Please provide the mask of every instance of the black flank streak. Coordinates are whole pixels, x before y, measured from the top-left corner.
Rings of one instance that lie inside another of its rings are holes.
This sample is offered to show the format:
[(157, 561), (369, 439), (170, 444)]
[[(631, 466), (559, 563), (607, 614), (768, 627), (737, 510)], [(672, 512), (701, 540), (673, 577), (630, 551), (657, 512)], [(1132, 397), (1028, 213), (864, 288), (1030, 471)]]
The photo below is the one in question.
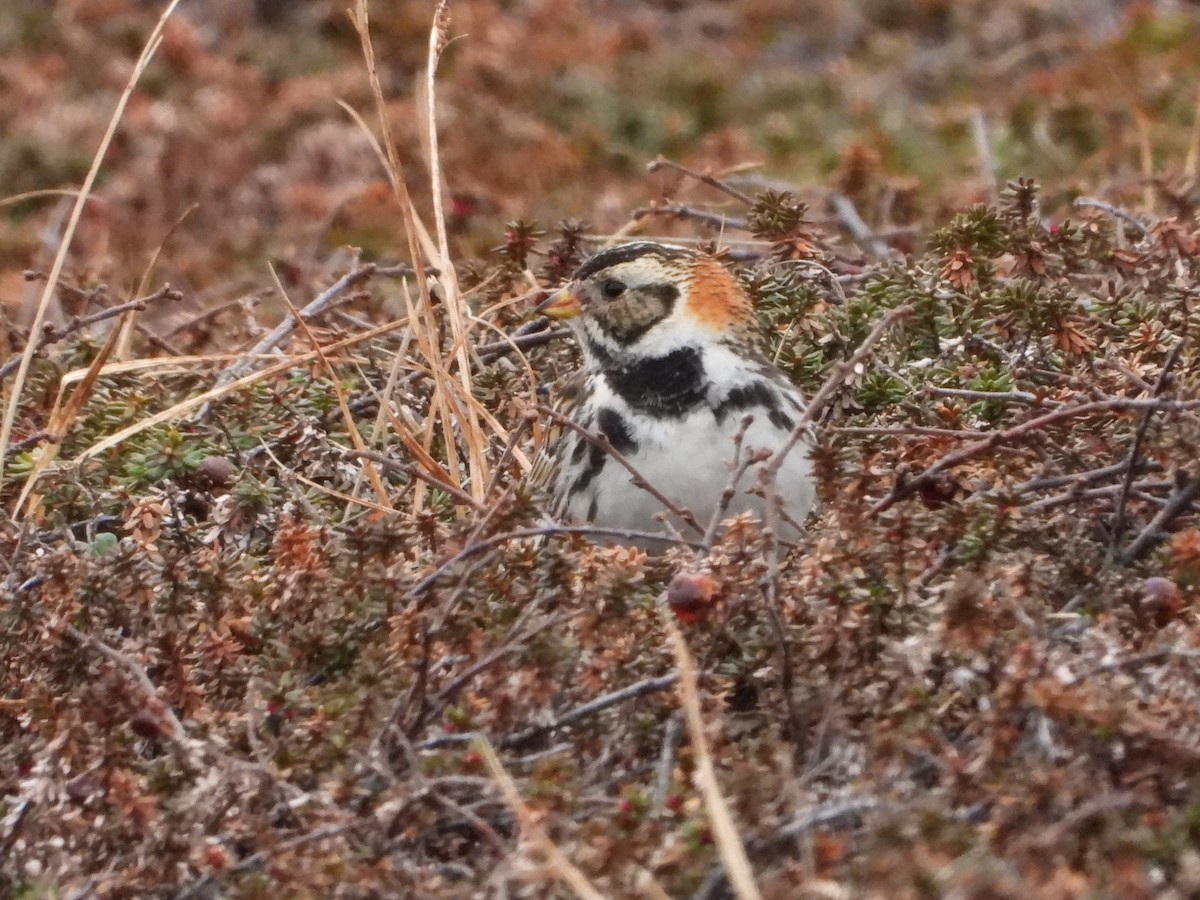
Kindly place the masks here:
[(692, 347), (684, 347), (661, 357), (650, 358), (606, 369), (604, 374), (612, 389), (632, 408), (660, 416), (681, 417), (705, 401), (707, 386), (700, 351)]
[(778, 429), (789, 432), (794, 428), (793, 420), (786, 414), (778, 410), (772, 410), (769, 414), (769, 420)]
[(778, 420), (790, 421), (786, 415), (781, 412), (778, 394), (765, 383), (760, 381), (756, 381), (749, 384), (733, 388), (714, 409), (714, 414), (719, 425), (732, 413), (737, 413), (754, 408), (764, 408), (768, 410), (770, 421), (778, 427), (783, 427)]
[(570, 464), (574, 466), (578, 465), (582, 460), (587, 444), (581, 437), (576, 437), (570, 459)]
[(577, 477), (568, 490), (568, 498), (585, 490), (592, 481), (597, 477), (604, 467), (607, 455), (603, 449), (596, 445), (589, 445), (588, 459), (586, 468)]
[(594, 522), (598, 514), (598, 497), (594, 496), (591, 501), (590, 501), (586, 517), (588, 522)]
[(607, 408), (602, 408), (599, 413), (597, 419), (599, 430), (606, 437), (613, 449), (622, 454), (628, 454), (638, 449), (638, 442), (633, 438), (629, 424), (617, 411)]

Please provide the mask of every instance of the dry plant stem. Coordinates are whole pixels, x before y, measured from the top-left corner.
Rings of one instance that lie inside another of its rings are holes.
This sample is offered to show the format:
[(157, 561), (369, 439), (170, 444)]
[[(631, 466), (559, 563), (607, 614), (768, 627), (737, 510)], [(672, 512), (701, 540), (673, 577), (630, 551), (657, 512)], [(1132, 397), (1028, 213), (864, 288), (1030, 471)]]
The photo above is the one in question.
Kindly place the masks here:
[(844, 384), (847, 375), (866, 358), (877, 341), (894, 325), (911, 314), (912, 307), (906, 305), (893, 310), (879, 320), (849, 359), (837, 364), (805, 408), (783, 446), (763, 465), (760, 478), (764, 494), (767, 571), (763, 586), (768, 616), (776, 641), (780, 664), (780, 682), (795, 750), (799, 753), (802, 747), (804, 725), (792, 692), (794, 678), (790, 645), (787, 639), (782, 615), (778, 607), (779, 563), (779, 545), (776, 526), (779, 518), (779, 500), (776, 490), (777, 474), (787, 456), (810, 428), (812, 422)]
[[(508, 441), (500, 456), (493, 466), (492, 478), (487, 487), (484, 497), (491, 498), (496, 493), (500, 485), (500, 480), (508, 466), (525, 435), (532, 427), (536, 420), (536, 414), (532, 412), (526, 412), (519, 421), (517, 427), (511, 430)], [(504, 492), (503, 496), (507, 497), (510, 488)], [(494, 501), (489, 501), (485, 506), (489, 505)]]
[(1148, 235), (1149, 231), (1137, 218), (1127, 211), (1108, 203), (1090, 197), (1079, 197), (1073, 203), (1074, 207), (1081, 209), (1090, 208), (1101, 210), (1133, 228), (1141, 238)]
[(848, 231), (855, 242), (863, 251), (880, 260), (889, 259), (893, 254), (887, 243), (874, 233), (861, 217), (853, 203), (849, 198), (839, 193), (833, 192), (827, 196), (827, 203), (836, 216), (840, 224)]
[(247, 304), (256, 305), (272, 293), (268, 289), (252, 294), (239, 296), (235, 299), (219, 303), (195, 315), (191, 318), (173, 327), (162, 337), (168, 340), (186, 332), (198, 328), (228, 311), (246, 307)]
[(565, 427), (575, 432), (590, 444), (604, 451), (631, 474), (633, 485), (646, 491), (662, 504), (665, 509), (683, 521), (698, 534), (702, 535), (706, 533), (690, 511), (678, 506), (652, 485), (629, 461), (626, 457), (614, 448), (604, 435), (590, 432), (553, 408), (539, 404), (538, 411), (551, 417)]
[(1061, 407), (1043, 415), (1011, 428), (991, 434), (987, 438), (945, 455), (936, 463), (912, 480), (894, 485), (890, 493), (875, 503), (868, 512), (868, 516), (873, 518), (899, 501), (909, 497), (922, 487), (933, 482), (945, 471), (984, 454), (1002, 445), (1054, 424), (1080, 416), (1096, 413), (1109, 413), (1135, 410), (1158, 409), (1169, 411), (1179, 411), (1200, 407), (1200, 401), (1170, 401), (1111, 398), (1106, 400)]
[[(445, 308), (449, 319), (465, 415), (457, 418), (466, 446), (471, 491), (477, 500), (483, 501), (489, 476), (486, 463), (487, 437), (479, 421), (479, 409), (473, 398), (471, 353), (463, 299), (459, 289), (456, 272), (451, 262), (444, 204), (442, 198), (443, 175), (440, 162), (436, 110), (436, 71), (441, 52), (447, 42), (448, 0), (440, 0), (435, 9), (433, 25), (430, 30), (425, 92), (431, 190), (438, 251), (437, 264), (442, 271), (440, 278)], [(452, 446), (451, 435), (447, 432), (448, 446)]]
[(377, 464), (384, 469), (406, 474), (450, 495), (459, 503), (470, 507), (478, 512), (486, 512), (487, 505), (480, 503), (460, 488), (412, 464), (404, 463), (377, 452), (364, 449), (356, 448), (342, 450), (342, 456), (347, 459), (359, 459), (368, 460)]
[(1080, 827), (1089, 820), (1104, 814), (1139, 807), (1140, 801), (1132, 791), (1107, 794), (1094, 798), (1083, 803), (1064, 816), (1057, 822), (1045, 828), (1039, 834), (1023, 836), (1014, 843), (1026, 853), (1035, 848), (1046, 848), (1055, 846), (1065, 834)]
[(54, 439), (55, 435), (52, 432), (43, 430), (35, 433), (26, 437), (21, 440), (11, 443), (7, 449), (5, 458), (10, 458), (18, 454), (47, 440)]
[(1192, 503), (1200, 494), (1200, 475), (1180, 482), (1173, 493), (1151, 522), (1141, 531), (1119, 557), (1122, 564), (1128, 564), (1137, 560), (1159, 542), (1172, 521), (1188, 509)]
[(525, 837), (546, 859), (548, 865), (576, 895), (584, 900), (605, 900), (604, 896), (592, 886), (583, 873), (575, 866), (549, 837), (522, 799), (515, 783), (504, 767), (492, 746), (483, 737), (476, 741), (476, 748), (484, 760), (493, 778), (517, 820)]
[(1021, 391), (993, 392), (976, 390), (948, 388), (931, 386), (925, 388), (925, 392), (932, 396), (952, 397), (975, 400), (990, 401), (1004, 401), (1025, 403), (1039, 406), (1043, 405), (1053, 407), (1062, 406), (1061, 402), (1033, 393)]
[(1123, 462), (1095, 469), (1055, 476), (1047, 476), (1030, 479), (1005, 490), (1011, 493), (1025, 493), (1058, 488), (1072, 483), (1096, 481), (1112, 476), (1120, 475), (1129, 470), (1131, 461), (1127, 459)]
[(733, 437), (734, 454), (730, 462), (730, 474), (717, 506), (714, 510), (704, 534), (700, 556), (708, 555), (714, 545), (719, 527), (727, 513), (738, 485), (752, 464), (763, 461), (755, 454), (748, 454), (744, 459), (742, 455), (745, 435), (754, 419), (753, 415), (748, 415), (743, 418), (738, 430)]
[(735, 895), (741, 900), (760, 900), (761, 896), (756, 884), (745, 850), (717, 781), (715, 769), (705, 736), (694, 663), (683, 636), (670, 614), (664, 610), (663, 616), (680, 675), (679, 694), (684, 709), (689, 736), (696, 762), (695, 778), (703, 795), (720, 857)]
[(572, 535), (603, 538), (608, 537), (630, 541), (649, 540), (671, 542), (695, 548), (700, 546), (695, 542), (672, 538), (661, 533), (588, 526), (555, 526), (523, 529), (492, 536), (469, 545), (449, 559), (438, 565), (404, 594), (409, 598), (417, 598), (427, 590), (448, 570), (459, 563), (510, 541), (541, 537)]
[(1173, 659), (1178, 659), (1194, 662), (1200, 661), (1200, 649), (1177, 646), (1153, 650), (1097, 665), (1073, 678), (1065, 686), (1070, 687), (1101, 674), (1117, 671), (1123, 671), (1139, 668), (1145, 665), (1163, 662)]
[[(404, 291), (407, 313), (418, 349), (429, 364), (434, 383), (431, 401), (432, 412), (427, 418), (418, 449), (428, 457), (438, 426), (447, 452), (448, 476), (458, 481), (459, 459), (455, 422), (465, 423), (460, 431), (466, 443), (472, 495), (482, 500), (485, 441), (477, 426), (478, 405), (470, 391), (469, 348), (457, 317), (461, 315), (457, 284), (452, 268), (443, 287), (450, 292), (448, 302), (461, 383), (455, 381), (450, 370), (451, 360), (441, 353), (439, 320), (429, 281), (423, 268), (416, 265), (417, 301)], [(391, 125), (371, 41), (367, 0), (358, 0), (351, 18), (359, 37), (382, 137), (383, 148), (356, 112), (345, 106), (372, 143), (380, 157), (402, 213), (410, 259), (440, 260), (439, 269), (449, 265), (448, 253), (432, 239), (418, 215), (408, 189)], [(430, 56), (427, 68), (427, 110), (434, 110), (432, 75), (441, 43), (444, 5), (439, 5), (430, 35)], [(432, 182), (440, 192), (441, 173), (437, 153), (435, 116), (428, 115), (426, 136)], [(418, 490), (413, 497), (413, 511), (422, 512), (425, 502), (424, 492)], [(455, 410), (456, 400), (464, 400), (467, 410)]]
[[(678, 672), (663, 677), (644, 680), (601, 696), (566, 712), (547, 723), (538, 724), (499, 740), (498, 745), (501, 749), (515, 750), (556, 731), (576, 724), (616, 705), (648, 695), (668, 690), (678, 682)], [(479, 735), (475, 732), (447, 735), (431, 738), (414, 745), (416, 750), (429, 751), (468, 744)]]
[[(1079, 488), (1054, 496), (1023, 505), (1022, 509), (1027, 512), (1035, 512), (1086, 500), (1104, 497), (1119, 496), (1123, 489), (1122, 485), (1117, 484), (1094, 488)], [(1132, 483), (1130, 495), (1136, 498), (1161, 505), (1167, 501), (1146, 492), (1174, 488), (1176, 483), (1168, 481), (1142, 481)]]
[(791, 259), (778, 261), (773, 264), (782, 267), (792, 266), (817, 270), (824, 276), (830, 289), (836, 297), (838, 305), (845, 307), (848, 303), (848, 299), (842, 286), (842, 282), (853, 276), (839, 276), (826, 266), (814, 259)]
[(570, 329), (565, 328), (560, 329), (551, 329), (530, 333), (514, 335), (511, 340), (501, 341), (480, 345), (476, 352), (481, 363), (489, 364), (515, 350), (524, 350), (544, 345), (571, 335)]
[(947, 438), (957, 440), (977, 440), (987, 436), (987, 432), (970, 430), (961, 430), (916, 426), (878, 427), (850, 426), (832, 426), (827, 429), (828, 433), (861, 436), (933, 437)]
[[(364, 452), (366, 447), (348, 406), (345, 394), (338, 380), (336, 371), (316, 338), (308, 327), (302, 315), (289, 298), (273, 266), (269, 266), (276, 287), (289, 310), (293, 320), (317, 355), (330, 380), (330, 384), (335, 394), (349, 436), (357, 451)], [(368, 477), (376, 494), (377, 502), (388, 509), (392, 508), (386, 489), (375, 467), (369, 463), (365, 466)]]
[(764, 473), (773, 481), (787, 456), (808, 431), (810, 425), (842, 386), (847, 375), (866, 358), (877, 341), (898, 322), (912, 314), (912, 306), (906, 305), (895, 309), (879, 320), (849, 359), (838, 363), (806, 406), (785, 443), (764, 466)]
[[(108, 436), (80, 453), (72, 462), (79, 463), (100, 453), (155, 425), (178, 418), (188, 412), (248, 385), (314, 360), (318, 357), (314, 351), (308, 351), (243, 377), (227, 385), (212, 388)], [(324, 352), (328, 353), (369, 340), (395, 330), (408, 322), (403, 319), (382, 325), (370, 331), (348, 337), (324, 347)]]
[(554, 718), (551, 722), (534, 726), (503, 739), (499, 745), (505, 749), (518, 749), (531, 742), (555, 731), (578, 723), (616, 705), (647, 695), (664, 691), (676, 684), (680, 677), (677, 672), (662, 677), (644, 680), (596, 698)]
[[(1120, 495), (1111, 530), (1108, 554), (1110, 559), (1115, 557), (1119, 549), (1121, 536), (1124, 529), (1126, 506), (1136, 473), (1137, 462), (1145, 436), (1154, 414), (1153, 409), (1144, 412), (1128, 456)], [(1178, 342), (1169, 350), (1158, 378), (1151, 392), (1151, 397), (1157, 397), (1163, 390), (1186, 339)]]
[[(375, 264), (367, 264), (358, 267), (347, 273), (322, 292), (299, 311), (298, 315), (306, 319), (321, 313), (331, 302), (343, 292), (369, 279), (376, 271)], [(280, 343), (286, 339), (297, 326), (297, 315), (291, 313), (247, 352), (248, 356), (255, 357), (267, 354), (277, 348)], [(222, 373), (217, 380), (215, 387), (222, 387), (231, 383), (249, 371), (254, 362), (250, 359), (246, 359), (231, 366)]]
[[(129, 101), (137, 84), (161, 43), (163, 29), (181, 0), (172, 0), (159, 18), (145, 44), (121, 95), (74, 204), (30, 327), (30, 335), (37, 334), (42, 327), (46, 313), (58, 283), (83, 210), (99, 172), (102, 163)], [(0, 421), (0, 459), (5, 459), (21, 395), (35, 351), (35, 344), (31, 341), (22, 353), (15, 378), (8, 395), (3, 417)], [(4, 482), (4, 467), (0, 465), (0, 489)]]
[[(1119, 463), (1095, 469), (1061, 475), (1035, 477), (1011, 486), (1004, 486), (976, 492), (963, 500), (965, 506), (1002, 497), (1055, 489), (1070, 485), (1081, 485), (1111, 477), (1121, 475), (1127, 470), (1129, 460)], [(1144, 490), (1154, 487), (1156, 483), (1142, 482), (1134, 485), (1136, 489)], [(1148, 462), (1141, 467), (1143, 471), (1150, 469), (1156, 470), (1160, 468), (1156, 463)], [(1082, 496), (1083, 487), (1074, 487), (1071, 496)], [(1111, 487), (1098, 490), (1111, 491)], [(1026, 509), (1038, 507), (1034, 504)], [(1048, 503), (1048, 501), (1038, 501), (1038, 503)]]
[(61, 632), (79, 644), (91, 648), (115, 663), (124, 670), (154, 708), (155, 720), (167, 727), (165, 736), (175, 749), (180, 762), (194, 775), (203, 770), (192, 749), (188, 745), (188, 737), (180, 721), (165, 703), (158, 697), (157, 689), (142, 666), (133, 659), (98, 639), (68, 624), (61, 624)]
[[(193, 202), (176, 220), (169, 228), (155, 249), (140, 278), (135, 295), (141, 295), (147, 290), (152, 273), (165, 246), (175, 232), (198, 206)], [(122, 322), (122, 333), (113, 354), (115, 359), (124, 360), (131, 357), (131, 347), (133, 335), (139, 324), (136, 316), (131, 315)]]
[(662, 169), (672, 169), (720, 191), (749, 206), (754, 206), (754, 198), (732, 187), (716, 178), (709, 173), (700, 173), (659, 155), (657, 159), (647, 165), (647, 172), (654, 173)]
[(671, 788), (677, 750), (682, 740), (684, 727), (682, 716), (677, 711), (671, 718), (664, 732), (662, 747), (656, 772), (655, 786), (651, 801), (651, 809), (655, 812), (661, 812), (665, 807)]
[(996, 164), (990, 141), (987, 122), (983, 110), (976, 106), (972, 108), (970, 118), (971, 131), (981, 176), (986, 186), (989, 202), (996, 203), (998, 199), (997, 189), (998, 181), (996, 174)]
[[(782, 846), (806, 836), (817, 828), (827, 829), (852, 827), (860, 822), (864, 814), (879, 809), (884, 805), (876, 797), (862, 796), (818, 806), (795, 816), (779, 828), (775, 834), (765, 839), (754, 842), (750, 849), (757, 854), (777, 854)], [(699, 889), (692, 894), (690, 900), (715, 900), (727, 896), (725, 889), (726, 881), (723, 869), (719, 865), (713, 867)], [(844, 891), (838, 889), (829, 896), (838, 897), (844, 896)]]
[[(62, 340), (69, 335), (99, 322), (119, 316), (127, 312), (144, 310), (148, 304), (165, 299), (175, 301), (182, 300), (184, 294), (173, 289), (169, 285), (165, 285), (150, 295), (99, 311), (90, 315), (76, 318), (61, 328), (43, 328), (42, 336), (37, 340), (33, 353), (38, 353), (46, 347)], [(19, 358), (13, 358), (0, 367), (0, 380), (6, 377), (19, 365)]]
[(632, 216), (635, 221), (652, 216), (666, 217), (691, 220), (719, 230), (730, 229), (748, 231), (748, 223), (744, 218), (728, 216), (693, 207), (680, 203), (672, 203), (639, 208), (633, 211)]
[(532, 605), (524, 609), (501, 643), (487, 654), (450, 680), (428, 704), (423, 704), (420, 714), (408, 730), (410, 735), (419, 733), (428, 722), (436, 719), (466, 685), (479, 674), (494, 665), (509, 654), (524, 649), (528, 641), (546, 629), (563, 621), (569, 617), (564, 614), (545, 617), (528, 628), (519, 630), (537, 609)]
[[(244, 859), (222, 872), (222, 876), (229, 877), (256, 870), (261, 867), (272, 857), (287, 853), (305, 845), (339, 836), (359, 827), (366, 825), (377, 827), (378, 823), (372, 817), (345, 823), (323, 826), (284, 841), (272, 848), (260, 851)], [(217, 880), (212, 874), (206, 874), (189, 886), (173, 895), (174, 900), (189, 900), (194, 897), (211, 895), (207, 889)]]

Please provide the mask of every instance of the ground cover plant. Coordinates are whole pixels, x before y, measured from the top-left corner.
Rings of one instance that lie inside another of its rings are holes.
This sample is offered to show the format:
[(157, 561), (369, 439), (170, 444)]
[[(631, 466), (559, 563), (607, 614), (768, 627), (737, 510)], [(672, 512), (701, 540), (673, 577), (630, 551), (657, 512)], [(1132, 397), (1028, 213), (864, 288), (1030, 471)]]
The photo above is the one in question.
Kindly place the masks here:
[[(0, 895), (19, 897), (1188, 897), (1200, 892), (1200, 406), (1197, 328), (1200, 19), (1188, 5), (1120, 3), (551, 3), (355, 4), (16, 0), (0, 29), (0, 392)], [(796, 547), (741, 519), (692, 532), (661, 557), (610, 544), (589, 528), (551, 522), (524, 477), (552, 426), (547, 391), (577, 364), (570, 342), (532, 310), (591, 250), (633, 234), (695, 244), (721, 255), (758, 303), (764, 349), (809, 395), (821, 505)]]

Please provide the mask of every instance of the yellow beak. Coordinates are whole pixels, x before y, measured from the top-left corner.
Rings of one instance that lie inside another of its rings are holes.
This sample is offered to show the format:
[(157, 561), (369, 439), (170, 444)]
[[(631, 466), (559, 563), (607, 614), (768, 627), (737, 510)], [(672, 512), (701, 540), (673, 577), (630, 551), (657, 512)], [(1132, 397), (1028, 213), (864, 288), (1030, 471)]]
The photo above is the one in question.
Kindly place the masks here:
[(537, 307), (537, 312), (555, 319), (568, 319), (576, 317), (582, 313), (582, 308), (579, 297), (569, 285), (555, 292)]

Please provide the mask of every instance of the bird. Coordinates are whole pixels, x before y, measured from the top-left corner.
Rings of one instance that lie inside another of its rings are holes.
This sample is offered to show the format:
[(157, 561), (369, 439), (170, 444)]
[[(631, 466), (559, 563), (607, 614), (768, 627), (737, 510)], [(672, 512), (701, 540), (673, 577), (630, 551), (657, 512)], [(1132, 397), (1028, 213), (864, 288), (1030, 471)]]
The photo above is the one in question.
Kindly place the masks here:
[[(550, 425), (546, 444), (530, 476), (551, 495), (551, 512), (559, 519), (613, 531), (662, 534), (663, 501), (641, 485), (617, 456), (624, 458), (643, 480), (679, 507), (689, 509), (704, 529), (719, 509), (734, 467), (737, 434), (742, 433), (741, 460), (758, 460), (734, 490), (724, 515), (748, 512), (763, 520), (764, 490), (753, 491), (761, 461), (782, 448), (802, 421), (806, 400), (798, 388), (756, 348), (760, 327), (752, 301), (733, 275), (715, 256), (685, 247), (652, 241), (631, 241), (604, 249), (584, 261), (567, 282), (537, 306), (540, 313), (568, 324), (581, 351), (582, 368), (563, 384), (556, 417), (575, 426)], [(809, 435), (803, 433), (776, 471), (775, 492), (780, 502), (779, 529), (783, 538), (792, 540), (817, 501)], [(665, 539), (638, 538), (618, 542), (653, 550), (666, 549)]]

